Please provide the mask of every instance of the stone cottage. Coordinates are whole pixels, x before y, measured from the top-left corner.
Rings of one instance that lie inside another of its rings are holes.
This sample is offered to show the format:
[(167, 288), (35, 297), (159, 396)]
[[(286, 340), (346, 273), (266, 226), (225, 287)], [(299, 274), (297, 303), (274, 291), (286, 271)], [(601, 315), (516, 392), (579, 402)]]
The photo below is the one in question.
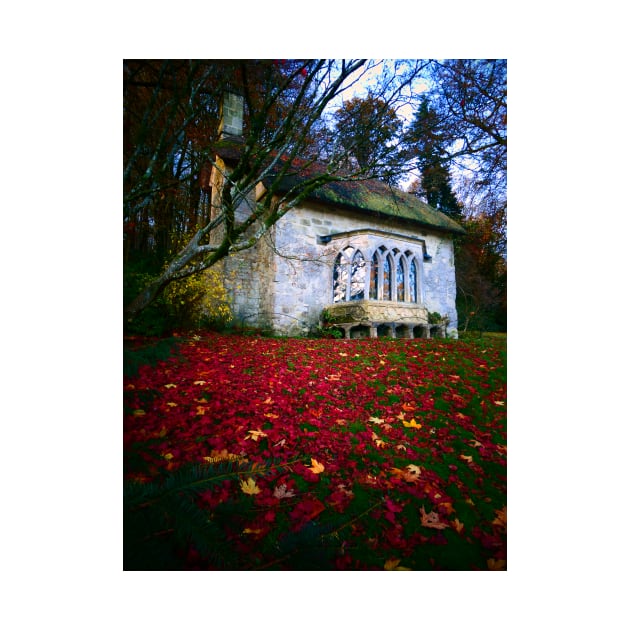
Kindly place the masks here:
[[(224, 282), (231, 299), (235, 322), (245, 326), (268, 329), (280, 334), (303, 335), (320, 325), (337, 326), (346, 338), (387, 336), (404, 337), (457, 336), (456, 291), (453, 236), (464, 231), (457, 223), (411, 194), (395, 190), (376, 180), (358, 182), (336, 182), (319, 189), (300, 205), (287, 213), (257, 245), (223, 261)], [(242, 107), (239, 97), (229, 94), (224, 104), (223, 136), (242, 134)], [(213, 175), (213, 194), (220, 194), (221, 178), (217, 170)], [(224, 168), (229, 168), (229, 156), (218, 156)]]

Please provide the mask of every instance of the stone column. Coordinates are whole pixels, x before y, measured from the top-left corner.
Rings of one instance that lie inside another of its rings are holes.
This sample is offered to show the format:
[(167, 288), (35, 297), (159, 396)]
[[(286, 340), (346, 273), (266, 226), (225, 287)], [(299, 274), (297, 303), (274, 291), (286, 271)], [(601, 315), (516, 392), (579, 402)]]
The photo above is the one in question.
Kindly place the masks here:
[(371, 324), (370, 326), (370, 330), (369, 334), (370, 338), (377, 338), (378, 336), (377, 324)]

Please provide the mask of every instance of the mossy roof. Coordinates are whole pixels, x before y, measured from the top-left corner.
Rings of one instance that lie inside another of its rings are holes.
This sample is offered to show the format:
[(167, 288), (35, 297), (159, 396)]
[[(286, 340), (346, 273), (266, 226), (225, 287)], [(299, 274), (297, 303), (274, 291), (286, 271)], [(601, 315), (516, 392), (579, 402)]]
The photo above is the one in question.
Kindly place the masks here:
[[(458, 223), (412, 194), (393, 188), (378, 180), (330, 181), (311, 193), (308, 198), (312, 201), (386, 218), (392, 218), (421, 225), (429, 228), (456, 233), (466, 232)], [(284, 176), (278, 190), (284, 192), (295, 186), (302, 179), (324, 172), (325, 166), (311, 164), (306, 168)], [(230, 138), (222, 141), (216, 145), (217, 152), (228, 161), (237, 161), (243, 149), (243, 141), (239, 138)], [(270, 184), (271, 176), (265, 183)]]
[(310, 194), (313, 200), (383, 217), (389, 217), (419, 224), (435, 229), (457, 233), (464, 233), (464, 229), (448, 216), (422, 201), (412, 194), (393, 188), (378, 180), (332, 182)]

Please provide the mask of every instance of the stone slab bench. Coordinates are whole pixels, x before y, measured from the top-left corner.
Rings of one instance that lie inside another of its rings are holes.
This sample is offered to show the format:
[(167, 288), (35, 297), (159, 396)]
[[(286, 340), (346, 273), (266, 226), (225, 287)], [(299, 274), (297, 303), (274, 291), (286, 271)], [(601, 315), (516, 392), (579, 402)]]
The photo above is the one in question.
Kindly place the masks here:
[(388, 331), (387, 336), (393, 338), (403, 338), (412, 339), (416, 338), (413, 330), (417, 328), (422, 328), (422, 338), (438, 337), (442, 338), (446, 337), (446, 322), (433, 324), (422, 321), (401, 323), (381, 321), (362, 321), (364, 322), (340, 323), (333, 324), (332, 327), (340, 328), (344, 330), (344, 338), (348, 339), (352, 338), (351, 331), (356, 328), (369, 328), (369, 338), (378, 338), (378, 328), (385, 327)]

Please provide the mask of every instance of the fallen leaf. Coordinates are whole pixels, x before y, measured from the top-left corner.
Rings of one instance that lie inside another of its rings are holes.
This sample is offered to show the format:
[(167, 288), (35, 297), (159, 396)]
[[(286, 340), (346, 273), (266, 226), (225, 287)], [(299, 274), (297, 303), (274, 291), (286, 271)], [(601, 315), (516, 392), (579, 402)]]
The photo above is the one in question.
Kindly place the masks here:
[(406, 446), (402, 444), (397, 444), (395, 448), (398, 450), (406, 451), (407, 449), (407, 447)]
[(425, 510), (423, 505), (420, 509), (421, 519), (421, 524), (426, 527), (441, 530), (449, 527), (448, 524), (441, 522), (437, 513), (433, 511), (427, 514)]
[(274, 446), (277, 447), (285, 446), (286, 442), (286, 439), (281, 439), (281, 440), (275, 443)]
[(406, 467), (409, 471), (411, 473), (416, 475), (420, 475), (422, 471), (420, 467), (416, 465), (411, 464)]
[(172, 388), (177, 387), (177, 385), (172, 383), (168, 383), (170, 384), (166, 384), (164, 387), (168, 389), (168, 388)]
[(176, 407), (178, 406), (177, 403), (171, 402), (166, 402), (167, 406), (172, 407)]
[(206, 408), (202, 406), (197, 406), (196, 415), (205, 415)]
[(260, 493), (260, 489), (257, 485), (253, 478), (249, 477), (247, 481), (241, 481), (240, 483), (241, 489), (245, 494), (252, 495)]
[(385, 570), (411, 570), (410, 568), (406, 567), (400, 565), (400, 559), (390, 559), (385, 562), (384, 567)]
[(174, 455), (171, 453), (165, 453), (167, 454), (163, 454), (164, 459), (165, 459), (168, 461), (174, 458)]
[(254, 441), (258, 441), (259, 438), (264, 437), (268, 437), (266, 436), (268, 435), (260, 430), (250, 430), (247, 432), (251, 435), (246, 436), (245, 439), (251, 439)]
[(482, 447), (483, 445), (483, 444), (473, 439), (468, 442), (471, 446), (476, 447)]
[(493, 570), (503, 570), (506, 568), (506, 564), (505, 560), (501, 559), (497, 559), (491, 558), (486, 561), (488, 562), (487, 563), (488, 569)]
[(415, 406), (411, 404), (403, 403), (402, 407), (403, 411), (413, 412), (416, 408)]
[(450, 522), (452, 523), (455, 530), (458, 534), (461, 534), (464, 528), (464, 523), (460, 522), (458, 518), (457, 518)]
[(383, 424), (385, 421), (386, 420), (375, 417), (371, 417), (367, 420), (370, 422), (377, 424)]
[(460, 455), (460, 459), (461, 459), (469, 463), (471, 463), (473, 460), (472, 456), (462, 455), (464, 454)]
[(314, 474), (319, 474), (324, 471), (325, 468), (324, 465), (318, 462), (315, 459), (311, 458), (311, 462), (312, 466), (307, 469), (311, 470)]
[(498, 406), (504, 406), (505, 404), (505, 402), (503, 401), (493, 401), (494, 404)]
[(264, 531), (261, 529), (255, 529), (245, 528), (242, 533), (245, 534), (252, 534), (257, 535)]
[(140, 409), (137, 409), (133, 411), (133, 415), (136, 416), (140, 416), (145, 415), (146, 412), (144, 410)]
[(287, 498), (295, 496), (294, 491), (292, 490), (287, 490), (286, 484), (281, 484), (274, 489), (273, 496), (279, 499)]
[(413, 428), (420, 428), (423, 426), (420, 424), (416, 423), (415, 419), (413, 419), (409, 422), (407, 421), (403, 421), (403, 425), (404, 427)]
[(202, 380), (201, 380), (194, 381), (193, 385), (202, 385), (206, 384), (206, 381)]
[(493, 525), (496, 525), (505, 530), (507, 530), (507, 509), (505, 505), (501, 510), (494, 510), (497, 516), (492, 522)]
[(396, 418), (401, 420), (404, 421), (405, 419), (405, 414), (403, 411), (396, 416)]

